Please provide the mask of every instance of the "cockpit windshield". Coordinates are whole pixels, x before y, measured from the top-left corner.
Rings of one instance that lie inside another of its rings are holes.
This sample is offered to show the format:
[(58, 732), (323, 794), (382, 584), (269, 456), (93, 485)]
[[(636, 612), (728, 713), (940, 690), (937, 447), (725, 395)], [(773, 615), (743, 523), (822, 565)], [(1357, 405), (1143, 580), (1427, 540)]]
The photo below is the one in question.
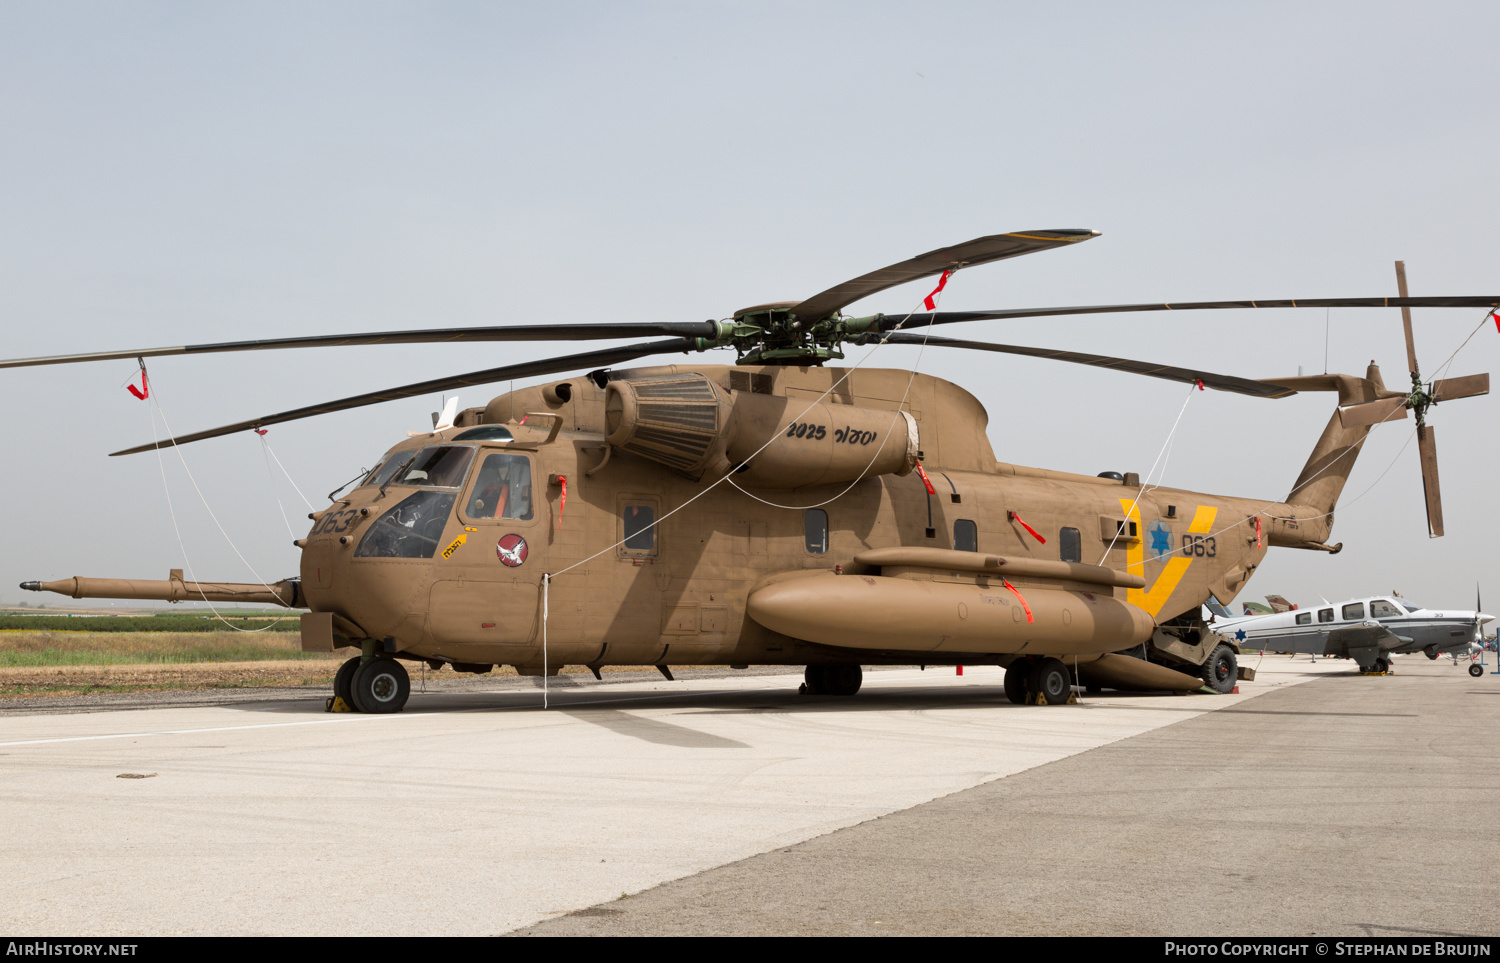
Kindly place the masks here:
[[(409, 452), (399, 453), (392, 457), (396, 470), (386, 478), (391, 484), (407, 486), (453, 488), (462, 485), (474, 453), (474, 448), (466, 446), (444, 446), (425, 447), (414, 453)], [(379, 471), (384, 474), (390, 462)]]
[(1424, 607), (1418, 604), (1409, 601), (1409, 600), (1403, 598), (1400, 599), (1398, 604), (1406, 610), (1410, 614), (1424, 609)]
[(382, 462), (377, 464), (376, 468), (369, 473), (361, 483), (361, 487), (372, 485), (378, 486), (386, 484), (394, 473), (400, 469), (414, 453), (408, 450), (394, 453)]

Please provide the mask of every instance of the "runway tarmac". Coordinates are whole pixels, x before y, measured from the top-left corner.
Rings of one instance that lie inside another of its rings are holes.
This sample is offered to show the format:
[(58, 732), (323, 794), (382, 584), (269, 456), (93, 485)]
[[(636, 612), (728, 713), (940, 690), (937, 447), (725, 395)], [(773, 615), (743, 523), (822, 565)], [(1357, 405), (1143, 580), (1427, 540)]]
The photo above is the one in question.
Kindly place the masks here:
[(0, 798), (5, 816), (0, 924), (16, 935), (314, 934), (1055, 932), (1281, 933), (1383, 926), (1489, 933), (1483, 901), (1498, 850), (1489, 828), (1500, 770), (1491, 743), (1500, 686), (1445, 664), (1405, 658), (1393, 678), (1358, 678), (1348, 664), (1268, 658), (1240, 696), (1104, 696), (1066, 707), (1010, 706), (996, 670), (873, 670), (855, 699), (798, 697), (792, 674), (554, 688), (543, 711), (538, 690), (417, 694), (401, 716), (326, 715), (315, 700), (120, 711), (0, 714)]

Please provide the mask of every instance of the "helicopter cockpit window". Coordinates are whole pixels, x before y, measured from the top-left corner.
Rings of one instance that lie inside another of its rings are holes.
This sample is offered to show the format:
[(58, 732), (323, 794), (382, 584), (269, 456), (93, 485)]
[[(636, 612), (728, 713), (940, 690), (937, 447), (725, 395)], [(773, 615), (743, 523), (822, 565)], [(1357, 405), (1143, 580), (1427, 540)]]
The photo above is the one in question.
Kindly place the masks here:
[(453, 437), (453, 441), (491, 441), (508, 442), (514, 440), (513, 433), (506, 427), (495, 425), (489, 425), (466, 429)]
[(395, 475), (391, 483), (398, 485), (429, 487), (457, 487), (462, 484), (475, 450), (467, 446), (433, 446), (420, 449), (416, 454), (409, 466)]
[(978, 535), (976, 522), (968, 519), (957, 519), (954, 524), (953, 545), (955, 550), (971, 552), (978, 552)]
[(656, 546), (655, 531), (655, 511), (653, 506), (648, 504), (625, 504), (623, 511), (623, 526), (624, 538), (622, 548), (629, 553), (645, 553), (654, 554)]
[(533, 514), (530, 462), (527, 456), (495, 453), (485, 456), (463, 514), (470, 519), (499, 519), (532, 520)]
[(422, 491), (409, 495), (376, 520), (366, 532), (355, 552), (355, 557), (376, 558), (431, 558), (437, 551), (440, 539), (456, 499), (456, 492)]
[(1068, 527), (1062, 527), (1059, 534), (1059, 559), (1066, 562), (1082, 562), (1081, 535), (1079, 529)]
[(1346, 604), (1342, 607), (1341, 614), (1343, 620), (1355, 620), (1364, 618), (1364, 605), (1362, 602)]
[(1370, 602), (1370, 609), (1371, 617), (1378, 619), (1383, 618), (1401, 617), (1405, 614), (1391, 601), (1380, 599)]
[(380, 486), (386, 484), (390, 479), (415, 453), (411, 451), (401, 451), (392, 455), (368, 474), (362, 484)]
[(810, 509), (805, 512), (805, 545), (808, 552), (815, 554), (826, 554), (829, 548), (829, 524), (827, 512), (821, 509)]

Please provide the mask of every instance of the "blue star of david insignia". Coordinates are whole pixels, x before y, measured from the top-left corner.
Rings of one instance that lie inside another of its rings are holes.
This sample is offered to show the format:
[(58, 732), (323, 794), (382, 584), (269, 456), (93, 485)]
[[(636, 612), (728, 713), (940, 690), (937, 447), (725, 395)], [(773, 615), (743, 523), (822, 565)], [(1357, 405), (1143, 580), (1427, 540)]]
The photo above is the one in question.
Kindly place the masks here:
[(1239, 629), (1235, 634), (1236, 641), (1245, 641), (1247, 637), (1247, 633), (1243, 629)]
[(1152, 523), (1150, 530), (1151, 552), (1158, 556), (1164, 556), (1170, 554), (1173, 549), (1170, 529), (1158, 519)]

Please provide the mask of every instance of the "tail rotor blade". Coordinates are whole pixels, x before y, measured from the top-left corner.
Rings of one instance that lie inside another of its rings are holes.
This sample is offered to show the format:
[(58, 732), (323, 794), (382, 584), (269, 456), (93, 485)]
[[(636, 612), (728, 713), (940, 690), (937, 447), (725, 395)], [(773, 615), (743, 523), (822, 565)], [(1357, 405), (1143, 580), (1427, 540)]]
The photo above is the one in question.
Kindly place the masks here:
[(1433, 383), (1431, 395), (1434, 403), (1485, 394), (1489, 393), (1489, 373), (1437, 380)]
[[(1409, 366), (1409, 370), (1414, 376), (1419, 373), (1419, 369), (1414, 346), (1413, 329), (1410, 307), (1403, 304), (1401, 308)], [(1395, 267), (1399, 295), (1403, 300), (1409, 296), (1404, 261), (1395, 261)]]
[(1393, 397), (1357, 404), (1339, 407), (1338, 411), (1341, 424), (1344, 428), (1348, 428), (1381, 424), (1388, 421), (1403, 420), (1407, 417), (1405, 408), (1407, 399), (1403, 397)]
[(1435, 431), (1432, 426), (1425, 425), (1417, 427), (1420, 458), (1430, 537), (1441, 537), (1444, 533), (1435, 441)]

